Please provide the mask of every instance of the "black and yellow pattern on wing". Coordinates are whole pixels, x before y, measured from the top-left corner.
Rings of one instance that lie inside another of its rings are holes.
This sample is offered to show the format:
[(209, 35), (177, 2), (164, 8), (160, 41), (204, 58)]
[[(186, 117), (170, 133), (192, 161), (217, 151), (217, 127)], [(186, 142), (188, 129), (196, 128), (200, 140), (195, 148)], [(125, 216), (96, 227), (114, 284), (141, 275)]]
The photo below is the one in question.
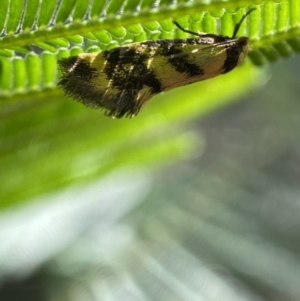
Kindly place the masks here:
[[(246, 37), (234, 38), (242, 21), (252, 10), (250, 10), (242, 19), (236, 27), (235, 32), (232, 38), (225, 36), (210, 34), (196, 34), (198, 38), (148, 41), (139, 43), (135, 43), (98, 53), (84, 53), (77, 56), (63, 59), (58, 62), (63, 75), (58, 85), (62, 86), (66, 94), (80, 101), (88, 106), (103, 108), (108, 116), (119, 118), (125, 115), (131, 117), (136, 115), (144, 103), (156, 94), (177, 87), (208, 79), (223, 73), (227, 73), (243, 61), (249, 51), (249, 39)], [(185, 31), (178, 23), (174, 22), (180, 29)]]

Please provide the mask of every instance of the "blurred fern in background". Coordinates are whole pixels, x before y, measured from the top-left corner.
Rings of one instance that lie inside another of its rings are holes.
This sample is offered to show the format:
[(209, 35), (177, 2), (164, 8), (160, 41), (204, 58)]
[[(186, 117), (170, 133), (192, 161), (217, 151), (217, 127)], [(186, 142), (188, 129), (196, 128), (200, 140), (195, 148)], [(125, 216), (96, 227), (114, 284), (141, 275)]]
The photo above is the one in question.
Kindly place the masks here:
[[(279, 81), (262, 98), (252, 96), (244, 105), (250, 112), (242, 111), (243, 105), (232, 104), (242, 95), (248, 96), (251, 89), (265, 84), (268, 77), (267, 65), (300, 51), (300, 1), (194, 0), (187, 1), (155, 0), (126, 1), (110, 0), (2, 0), (0, 14), (0, 73), (0, 207), (3, 211), (0, 217), (0, 300), (26, 300), (27, 292), (32, 300), (299, 300), (299, 243), (291, 243), (298, 240), (299, 230), (297, 202), (298, 188), (274, 180), (276, 162), (287, 162), (285, 151), (298, 152), (296, 135), (299, 124), (296, 69), (285, 75), (281, 70)], [(246, 63), (227, 75), (157, 95), (135, 119), (114, 120), (103, 116), (103, 112), (85, 107), (70, 99), (66, 99), (56, 85), (59, 75), (56, 63), (58, 59), (83, 52), (100, 51), (128, 43), (147, 40), (181, 38), (188, 36), (174, 27), (172, 20), (176, 19), (183, 27), (195, 31), (232, 35), (235, 25), (248, 10), (255, 7), (256, 11), (247, 17), (237, 35), (250, 37), (252, 50)], [(261, 193), (280, 186), (283, 202), (277, 201), (277, 195), (262, 199)], [(200, 119), (205, 116), (201, 124), (206, 140), (197, 127)], [(289, 92), (279, 86), (285, 82), (290, 82)]]

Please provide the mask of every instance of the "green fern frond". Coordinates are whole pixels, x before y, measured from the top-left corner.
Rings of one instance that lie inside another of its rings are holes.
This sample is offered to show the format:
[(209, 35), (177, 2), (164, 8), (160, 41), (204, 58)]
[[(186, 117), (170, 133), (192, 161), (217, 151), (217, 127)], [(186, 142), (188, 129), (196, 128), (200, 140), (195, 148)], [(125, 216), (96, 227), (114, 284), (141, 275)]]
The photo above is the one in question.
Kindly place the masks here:
[[(219, 1), (213, 1), (209, 4), (205, 5), (199, 1), (191, 2), (178, 2), (175, 7), (172, 2), (160, 3), (163, 13), (163, 19), (159, 7), (152, 8), (156, 2), (143, 1), (141, 6), (135, 1), (101, 1), (93, 2), (92, 6), (86, 1), (61, 2), (46, 4), (47, 2), (36, 3), (36, 1), (7, 1), (5, 6), (10, 15), (2, 25), (2, 36), (0, 40), (0, 49), (2, 68), (5, 73), (0, 83), (1, 95), (15, 95), (19, 98), (19, 92), (26, 93), (51, 87), (55, 87), (59, 74), (53, 69), (56, 59), (83, 52), (96, 51), (112, 48), (127, 42), (136, 42), (148, 39), (168, 38), (181, 37), (183, 34), (174, 29), (171, 18), (176, 17), (182, 25), (192, 30), (217, 33), (217, 27), (221, 28), (220, 34), (232, 35), (234, 26), (248, 8), (254, 5), (245, 7), (232, 14), (226, 11), (249, 3), (238, 1), (225, 1), (221, 9)], [(253, 51), (250, 56), (253, 62), (260, 64), (264, 63), (264, 58), (273, 61), (281, 56), (287, 56), (299, 49), (299, 39), (297, 31), (300, 22), (299, 9), (294, 8), (300, 5), (294, 1), (265, 2), (255, 6), (258, 10), (250, 16), (242, 27), (240, 34), (249, 35), (253, 42)], [(32, 69), (42, 76), (32, 80)], [(19, 78), (15, 79), (9, 71), (16, 72)], [(76, 27), (76, 35), (72, 35), (72, 27)], [(124, 22), (124, 26), (115, 26), (119, 22)], [(158, 20), (150, 22), (154, 15)], [(145, 13), (149, 17), (146, 21), (144, 17)], [(286, 12), (293, 11), (291, 16)], [(192, 14), (186, 16), (187, 11)], [(18, 8), (13, 10), (12, 6)]]
[(136, 119), (115, 121), (101, 116), (102, 112), (92, 110), (64, 97), (62, 91), (55, 87), (59, 76), (56, 63), (58, 59), (83, 52), (109, 49), (126, 43), (188, 36), (174, 27), (172, 20), (176, 19), (184, 28), (232, 36), (234, 26), (249, 8), (257, 8), (242, 25), (239, 35), (249, 36), (254, 47), (250, 57), (253, 63), (261, 64), (298, 52), (300, 48), (299, 35), (300, 12), (298, 1), (250, 1), (242, 0), (214, 1), (186, 0), (174, 1), (168, 0), (120, 1), (116, 0), (96, 1), (82, 1), (3, 0), (0, 12), (0, 106), (0, 132), (2, 136), (0, 147), (1, 182), (0, 199), (5, 200), (0, 205), (4, 207), (33, 196), (78, 181), (91, 179), (123, 165), (144, 162), (158, 162), (163, 158), (185, 157), (198, 142), (195, 136), (187, 134), (175, 125), (218, 108), (232, 100), (232, 96), (245, 93), (261, 79), (260, 71), (249, 62), (228, 75), (158, 95)]
[[(200, 1), (179, 2), (175, 5), (171, 5), (173, 1), (160, 2), (160, 6), (153, 8), (155, 1), (141, 1), (142, 5), (138, 5), (136, 1), (95, 1), (92, 6), (86, 1), (61, 2), (48, 4), (44, 1), (40, 3), (7, 0), (5, 6), (9, 12), (7, 19), (2, 25), (2, 36), (0, 40), (0, 57), (3, 71), (0, 82), (0, 95), (22, 97), (22, 94), (56, 87), (56, 83), (59, 75), (55, 68), (57, 59), (84, 52), (98, 51), (113, 48), (124, 43), (155, 39), (164, 39), (187, 36), (175, 28), (171, 20), (175, 18), (185, 27), (195, 31), (218, 33), (231, 36), (235, 25), (244, 13), (251, 7), (255, 7), (256, 11), (250, 15), (242, 26), (239, 35), (245, 35), (250, 37), (253, 45), (253, 50), (250, 54), (251, 60), (258, 65), (263, 65), (267, 60), (271, 62), (279, 58), (288, 56), (300, 50), (299, 26), (300, 14), (299, 3), (295, 1), (260, 1), (258, 5), (250, 5), (251, 1), (222, 1), (223, 5), (218, 1), (213, 1), (205, 5)], [(13, 98), (3, 98), (2, 102), (13, 101)], [(34, 69), (37, 75), (31, 74)], [(12, 6), (19, 8), (11, 10)], [(17, 74), (17, 79), (12, 74)], [(242, 4), (243, 8), (238, 9)]]

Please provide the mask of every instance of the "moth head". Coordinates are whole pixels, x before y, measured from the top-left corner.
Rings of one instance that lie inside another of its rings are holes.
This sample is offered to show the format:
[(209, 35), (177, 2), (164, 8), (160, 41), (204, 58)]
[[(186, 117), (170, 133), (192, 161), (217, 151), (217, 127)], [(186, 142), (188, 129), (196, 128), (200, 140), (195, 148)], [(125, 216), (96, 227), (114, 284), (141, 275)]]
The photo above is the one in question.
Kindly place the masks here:
[(238, 44), (240, 45), (240, 49), (241, 49), (237, 64), (239, 65), (244, 60), (248, 53), (250, 48), (250, 42), (248, 38), (246, 37), (242, 37), (238, 38)]

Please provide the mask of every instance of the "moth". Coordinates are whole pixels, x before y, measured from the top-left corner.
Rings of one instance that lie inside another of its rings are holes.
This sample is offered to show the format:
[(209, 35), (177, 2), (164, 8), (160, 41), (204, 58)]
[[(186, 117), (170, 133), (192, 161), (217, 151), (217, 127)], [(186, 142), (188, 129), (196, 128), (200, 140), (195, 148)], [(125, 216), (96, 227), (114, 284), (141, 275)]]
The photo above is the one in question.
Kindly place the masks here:
[(232, 37), (207, 33), (199, 33), (184, 29), (176, 21), (172, 21), (179, 29), (197, 37), (184, 39), (165, 39), (135, 43), (96, 53), (85, 53), (59, 60), (58, 64), (63, 76), (57, 84), (62, 87), (66, 95), (78, 100), (87, 106), (104, 109), (107, 116), (118, 118), (125, 116), (130, 117), (137, 115), (144, 103), (158, 93), (181, 86), (204, 80), (229, 72), (242, 62), (247, 55), (250, 47), (250, 43), (248, 37), (236, 37), (240, 27), (245, 18), (255, 9), (250, 9), (241, 19), (235, 27)]

